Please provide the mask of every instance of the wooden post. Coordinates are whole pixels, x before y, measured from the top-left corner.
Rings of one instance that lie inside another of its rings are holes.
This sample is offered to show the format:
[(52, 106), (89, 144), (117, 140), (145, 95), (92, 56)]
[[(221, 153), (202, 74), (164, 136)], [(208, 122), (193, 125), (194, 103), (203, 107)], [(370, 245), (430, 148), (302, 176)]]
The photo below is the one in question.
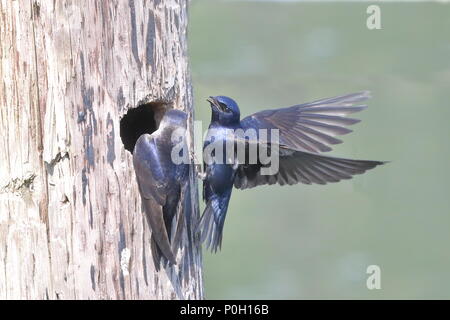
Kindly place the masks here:
[[(0, 299), (151, 299), (202, 298), (201, 256), (197, 242), (192, 251), (194, 270), (187, 282), (181, 281), (182, 265), (155, 273), (150, 248), (150, 233), (142, 209), (130, 152), (125, 149), (121, 135), (121, 118), (139, 105), (155, 105), (188, 111), (192, 123), (193, 107), (186, 48), (187, 0), (147, 1), (142, 0), (84, 1), (0, 0), (0, 295)], [(198, 200), (196, 182), (191, 172), (191, 203), (198, 219)], [(152, 110), (156, 125), (161, 111)], [(187, 245), (178, 258), (187, 253)]]

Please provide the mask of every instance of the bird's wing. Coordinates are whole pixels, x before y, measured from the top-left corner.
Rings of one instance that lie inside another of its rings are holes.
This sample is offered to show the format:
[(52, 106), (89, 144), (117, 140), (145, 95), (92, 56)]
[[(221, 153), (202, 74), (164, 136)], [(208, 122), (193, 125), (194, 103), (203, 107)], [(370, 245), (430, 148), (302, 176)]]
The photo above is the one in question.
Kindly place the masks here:
[(166, 203), (168, 184), (167, 178), (164, 174), (162, 161), (160, 158), (159, 152), (154, 141), (154, 137), (148, 134), (142, 134), (139, 138), (136, 143), (133, 153), (133, 163), (140, 189), (141, 195), (144, 199), (153, 198), (161, 207)]
[(290, 150), (280, 150), (279, 165), (279, 170), (271, 174), (265, 175), (261, 172), (263, 165), (259, 164), (239, 165), (234, 182), (234, 186), (239, 189), (246, 189), (255, 187), (261, 185), (270, 185), (274, 184), (285, 185), (291, 185), (299, 183), (310, 184), (314, 183), (319, 184), (325, 184), (329, 182), (337, 182), (343, 179), (350, 179), (354, 175), (363, 173), (366, 171), (384, 163), (379, 161), (361, 160), (355, 160), (324, 156), (306, 152)]
[(312, 102), (279, 109), (267, 110), (255, 113), (241, 120), (241, 125), (244, 130), (251, 129), (279, 129), (279, 133), (280, 143), (296, 150), (314, 153), (331, 151), (330, 145), (338, 144), (342, 141), (334, 137), (337, 135), (343, 135), (353, 131), (345, 127), (359, 122), (361, 120), (345, 117), (348, 115), (363, 110), (367, 106), (358, 104), (370, 97), (370, 93), (367, 91), (336, 97), (323, 99)]
[(169, 182), (164, 174), (163, 167), (154, 139), (150, 134), (144, 134), (139, 137), (136, 143), (133, 153), (133, 162), (139, 188), (148, 222), (152, 231), (152, 237), (163, 254), (172, 264), (176, 264), (175, 258), (172, 251), (164, 219), (163, 208), (166, 202)]

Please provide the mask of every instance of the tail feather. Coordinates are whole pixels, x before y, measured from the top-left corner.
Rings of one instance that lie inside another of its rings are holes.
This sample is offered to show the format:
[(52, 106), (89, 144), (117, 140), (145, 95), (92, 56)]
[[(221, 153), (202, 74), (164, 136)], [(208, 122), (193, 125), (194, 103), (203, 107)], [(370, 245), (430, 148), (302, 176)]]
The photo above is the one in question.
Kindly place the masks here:
[(195, 269), (193, 253), (194, 255), (194, 234), (192, 229), (193, 223), (192, 218), (192, 208), (190, 187), (188, 183), (185, 187), (186, 189), (184, 192), (185, 195), (184, 200), (184, 213), (183, 213), (186, 232), (187, 232), (187, 250), (183, 260), (184, 272), (184, 282), (188, 283), (191, 278), (194, 275)]
[(201, 233), (201, 242), (205, 243), (206, 247), (214, 253), (221, 249), (223, 234), (223, 229), (228, 205), (229, 197), (228, 197), (223, 201), (218, 200), (220, 199), (214, 198), (210, 199), (207, 204), (204, 212), (200, 220), (198, 227)]
[(160, 206), (151, 199), (143, 199), (143, 205), (145, 209), (145, 213), (147, 218), (147, 222), (152, 233), (151, 236), (151, 247), (154, 263), (155, 261), (155, 268), (159, 271), (161, 259), (164, 263), (165, 266), (169, 260), (171, 265), (176, 265), (176, 260), (171, 248), (169, 239), (163, 218), (162, 207)]
[(172, 240), (170, 238), (172, 246), (172, 251), (175, 257), (176, 257), (177, 253), (181, 246), (182, 235), (184, 223), (184, 215), (182, 211), (181, 209), (180, 212), (177, 217), (176, 224), (176, 230)]
[(159, 248), (155, 239), (153, 235), (152, 234), (150, 242), (150, 246), (152, 254), (152, 257), (156, 271), (159, 271), (161, 268), (161, 263), (162, 261), (163, 265), (166, 265), (167, 261), (167, 260), (162, 253), (160, 248)]

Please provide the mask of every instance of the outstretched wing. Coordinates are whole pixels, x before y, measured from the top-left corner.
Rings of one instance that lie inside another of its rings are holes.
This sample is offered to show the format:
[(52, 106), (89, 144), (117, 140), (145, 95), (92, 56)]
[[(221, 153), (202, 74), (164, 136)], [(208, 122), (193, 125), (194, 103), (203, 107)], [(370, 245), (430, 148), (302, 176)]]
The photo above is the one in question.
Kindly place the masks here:
[[(152, 238), (166, 259), (173, 264), (177, 264), (173, 253), (171, 247), (166, 226), (164, 219), (163, 208), (166, 203), (167, 197), (169, 190), (169, 183), (164, 175), (163, 166), (153, 137), (148, 134), (142, 134), (139, 138), (136, 143), (133, 153), (133, 161), (140, 192), (148, 222), (152, 231)], [(155, 250), (154, 244), (152, 247), (155, 256), (160, 255)], [(158, 269), (159, 264), (154, 263)]]
[(338, 135), (342, 135), (352, 132), (346, 126), (354, 124), (361, 120), (345, 117), (348, 115), (363, 110), (367, 106), (357, 104), (370, 97), (370, 93), (367, 91), (336, 97), (323, 99), (312, 102), (279, 109), (265, 110), (251, 115), (241, 120), (241, 125), (244, 130), (251, 129), (279, 129), (280, 144), (285, 145), (296, 150), (315, 153), (330, 151), (330, 145), (338, 144), (342, 141), (334, 137)]
[(337, 182), (344, 179), (351, 179), (353, 175), (361, 174), (368, 170), (384, 163), (379, 161), (345, 159), (314, 154), (300, 151), (286, 150), (280, 150), (279, 165), (279, 171), (268, 175), (263, 175), (261, 172), (263, 165), (259, 164), (244, 165), (240, 165), (237, 170), (234, 186), (239, 189), (243, 189), (252, 188), (261, 185), (270, 185), (274, 184), (285, 185), (291, 185), (299, 183), (310, 184), (314, 183), (319, 184), (325, 184), (329, 182)]

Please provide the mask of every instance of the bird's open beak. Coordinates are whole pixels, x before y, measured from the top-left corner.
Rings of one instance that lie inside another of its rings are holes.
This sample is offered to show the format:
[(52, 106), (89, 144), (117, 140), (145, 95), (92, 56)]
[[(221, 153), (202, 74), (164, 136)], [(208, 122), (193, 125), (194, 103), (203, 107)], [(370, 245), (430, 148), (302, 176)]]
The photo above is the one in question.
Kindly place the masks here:
[(210, 97), (206, 99), (211, 105), (211, 106), (213, 105), (217, 105), (217, 102), (214, 97), (210, 96)]
[(210, 104), (211, 107), (214, 107), (220, 110), (221, 110), (220, 104), (218, 102), (215, 98), (215, 97), (210, 96), (208, 99), (206, 99)]

